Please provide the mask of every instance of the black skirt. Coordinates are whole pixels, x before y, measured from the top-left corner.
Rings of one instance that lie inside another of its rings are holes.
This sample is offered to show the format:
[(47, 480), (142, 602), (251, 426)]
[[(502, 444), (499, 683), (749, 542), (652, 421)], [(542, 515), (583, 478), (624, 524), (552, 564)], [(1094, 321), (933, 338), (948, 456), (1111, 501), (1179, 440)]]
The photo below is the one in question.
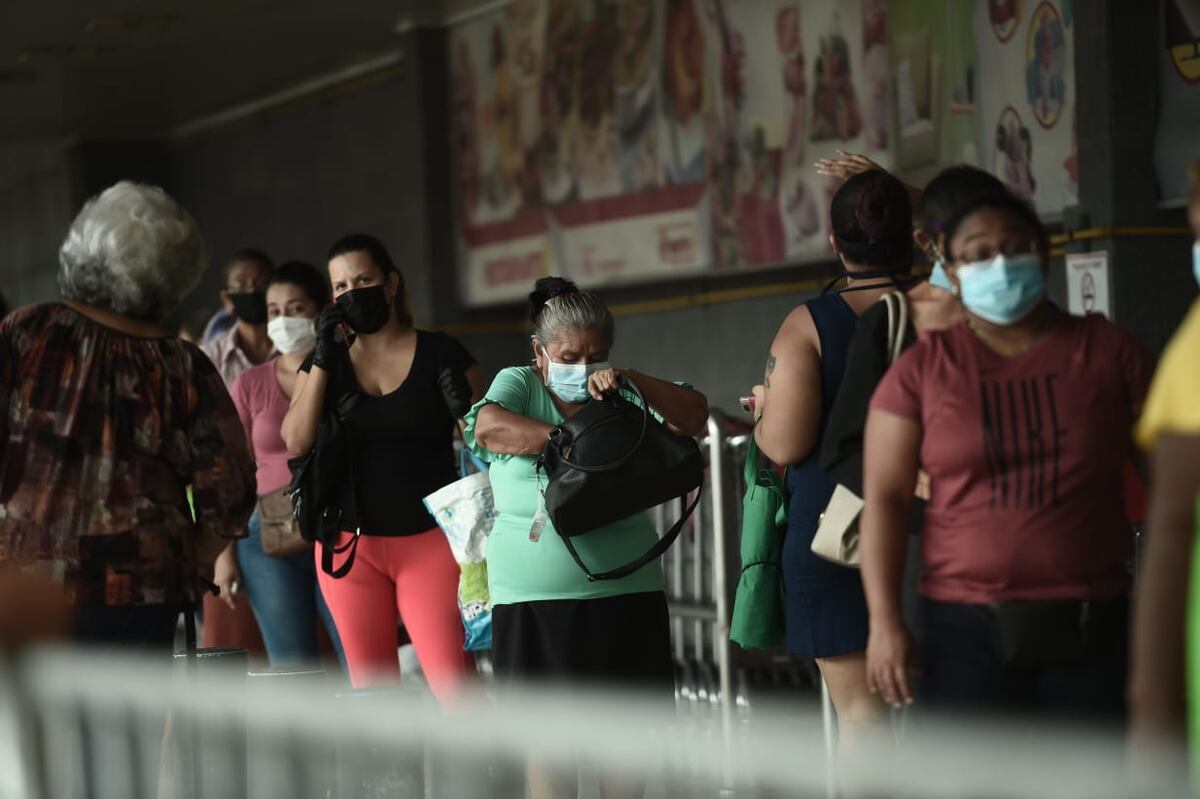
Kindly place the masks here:
[(627, 689), (660, 693), (667, 699), (674, 698), (674, 676), (668, 608), (662, 591), (586, 600), (550, 600), (498, 605), (493, 608), (493, 662), (496, 678), (509, 682), (553, 682), (600, 688), (618, 686)]

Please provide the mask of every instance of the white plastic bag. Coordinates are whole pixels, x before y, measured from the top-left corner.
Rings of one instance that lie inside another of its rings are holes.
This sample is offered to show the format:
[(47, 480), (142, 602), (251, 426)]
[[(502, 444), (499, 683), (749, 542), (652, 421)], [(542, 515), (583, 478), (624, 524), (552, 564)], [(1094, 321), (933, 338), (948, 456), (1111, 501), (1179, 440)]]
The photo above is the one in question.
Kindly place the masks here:
[(460, 567), (459, 603), (466, 633), (465, 649), (470, 652), (491, 649), (491, 608), (486, 565), (486, 546), (495, 518), (493, 495), (487, 472), (477, 472), (447, 485), (425, 498), (425, 505), (445, 534), (454, 556)]

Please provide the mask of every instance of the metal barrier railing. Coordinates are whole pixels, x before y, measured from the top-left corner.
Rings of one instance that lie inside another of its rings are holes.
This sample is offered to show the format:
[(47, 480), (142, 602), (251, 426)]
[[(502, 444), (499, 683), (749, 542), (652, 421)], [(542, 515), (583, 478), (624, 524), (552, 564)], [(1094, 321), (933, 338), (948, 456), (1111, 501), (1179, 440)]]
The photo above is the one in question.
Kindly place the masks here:
[[(788, 689), (811, 689), (815, 696), (820, 685), (811, 661), (775, 653), (746, 653), (728, 640), (734, 595), (740, 573), (740, 538), (741, 504), (745, 491), (743, 471), (749, 438), (747, 426), (716, 411), (710, 417), (706, 434), (698, 439), (706, 458), (707, 469), (704, 496), (685, 532), (663, 558), (665, 585), (672, 618), (672, 646), (680, 670), (678, 696), (682, 707), (709, 706), (722, 717), (749, 713), (753, 684), (772, 685)], [(654, 509), (650, 515), (661, 534), (678, 518), (680, 508), (676, 502)]]
[[(598, 775), (648, 787), (645, 796), (820, 797), (829, 783), (820, 725), (813, 707), (784, 702), (763, 707), (729, 739), (718, 737), (634, 695), (561, 693), (541, 684), (494, 700), (467, 696), (452, 713), (442, 712), (424, 692), (401, 689), (363, 695), (309, 679), (252, 680), (236, 669), (173, 669), (161, 660), (108, 657), (71, 649), (30, 651), (0, 664), (0, 799), (90, 799), (235, 797), (247, 787), (236, 762), (246, 762), (250, 797), (300, 799), (525, 797), (524, 769), (530, 758), (564, 774), (578, 768), (593, 786)], [(1141, 771), (1129, 770), (1119, 736), (1044, 725), (1006, 727), (993, 723), (953, 723), (927, 718), (900, 741), (866, 740), (837, 765), (845, 791), (881, 797), (1032, 799), (1051, 796), (1069, 799), (1189, 795), (1181, 761), (1157, 760)], [(181, 748), (192, 747), (201, 773), (199, 783), (163, 768)]]
[[(744, 458), (747, 436), (726, 436), (723, 418), (716, 412), (708, 418), (707, 433), (699, 440), (707, 462), (704, 495), (685, 532), (663, 558), (665, 585), (671, 616), (673, 648), (677, 664), (677, 704), (701, 718), (710, 709), (718, 722), (722, 741), (731, 740), (736, 703), (734, 687), (734, 652), (728, 636), (740, 557), (738, 553), (740, 505), (742, 473), (736, 465)], [(671, 525), (683, 501), (655, 509), (653, 516), (660, 534)], [(726, 755), (724, 784), (733, 783)]]

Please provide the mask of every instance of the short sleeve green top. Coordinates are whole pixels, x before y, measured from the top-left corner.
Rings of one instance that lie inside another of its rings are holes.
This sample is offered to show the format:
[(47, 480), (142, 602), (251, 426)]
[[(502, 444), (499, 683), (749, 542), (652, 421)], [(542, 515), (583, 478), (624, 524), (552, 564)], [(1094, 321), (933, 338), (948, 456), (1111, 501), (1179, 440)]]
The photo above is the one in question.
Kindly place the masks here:
[[(488, 404), (496, 404), (508, 411), (556, 425), (564, 420), (538, 375), (529, 367), (510, 367), (500, 371), (482, 400), (467, 414), (464, 440), (471, 451), (490, 464), (490, 474), (497, 516), (487, 547), (489, 587), (493, 605), (546, 600), (589, 599), (663, 590), (662, 566), (656, 561), (620, 580), (590, 582), (571, 557), (550, 521), (532, 541), (531, 530), (539, 502), (536, 457), (493, 454), (482, 447), (475, 438), (475, 426), (479, 411)], [(658, 537), (646, 513), (640, 513), (576, 538), (573, 542), (584, 561), (594, 572), (609, 570), (637, 558), (653, 545)]]

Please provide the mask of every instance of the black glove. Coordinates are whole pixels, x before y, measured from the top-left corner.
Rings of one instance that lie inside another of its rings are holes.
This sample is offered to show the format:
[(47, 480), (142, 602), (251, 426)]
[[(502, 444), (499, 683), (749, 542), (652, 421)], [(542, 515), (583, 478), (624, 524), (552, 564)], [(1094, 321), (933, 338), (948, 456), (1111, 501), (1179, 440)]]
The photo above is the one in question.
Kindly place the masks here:
[(438, 378), (438, 384), (447, 407), (455, 418), (461, 418), (465, 416), (472, 406), (472, 389), (463, 371), (447, 367), (442, 370)]
[(348, 326), (348, 321), (343, 309), (334, 303), (326, 307), (319, 316), (316, 326), (317, 338), (312, 361), (313, 365), (321, 368), (326, 371), (330, 371), (336, 359), (339, 355), (339, 350), (344, 350), (344, 346), (337, 341), (336, 333), (340, 326), (344, 325)]

